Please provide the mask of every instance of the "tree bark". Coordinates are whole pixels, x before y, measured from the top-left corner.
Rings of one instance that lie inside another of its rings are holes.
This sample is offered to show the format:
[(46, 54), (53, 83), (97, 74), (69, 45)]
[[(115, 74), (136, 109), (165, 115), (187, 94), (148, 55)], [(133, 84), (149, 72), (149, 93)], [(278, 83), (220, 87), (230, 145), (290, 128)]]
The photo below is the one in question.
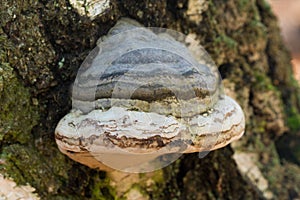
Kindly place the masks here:
[[(0, 120), (0, 174), (12, 178), (17, 184), (24, 185), (28, 184), (34, 188), (41, 199), (109, 199), (128, 198), (134, 194), (141, 199), (294, 199), (300, 196), (299, 140), (300, 124), (300, 90), (293, 77), (290, 62), (290, 57), (283, 44), (277, 22), (268, 4), (263, 0), (181, 0), (155, 1), (109, 0), (110, 6), (99, 16), (92, 19), (82, 15), (66, 0), (12, 0), (2, 0), (0, 4)], [(245, 136), (239, 141), (230, 146), (211, 152), (201, 160), (198, 154), (185, 155), (168, 167), (151, 174), (139, 174), (128, 180), (129, 186), (123, 188), (112, 179), (119, 179), (102, 171), (94, 170), (73, 161), (60, 153), (55, 143), (54, 132), (57, 123), (71, 108), (70, 89), (82, 61), (95, 46), (98, 38), (106, 33), (115, 23), (122, 16), (134, 19), (146, 26), (162, 27), (193, 35), (207, 50), (219, 68), (227, 94), (236, 99), (242, 107), (246, 115), (247, 125)]]

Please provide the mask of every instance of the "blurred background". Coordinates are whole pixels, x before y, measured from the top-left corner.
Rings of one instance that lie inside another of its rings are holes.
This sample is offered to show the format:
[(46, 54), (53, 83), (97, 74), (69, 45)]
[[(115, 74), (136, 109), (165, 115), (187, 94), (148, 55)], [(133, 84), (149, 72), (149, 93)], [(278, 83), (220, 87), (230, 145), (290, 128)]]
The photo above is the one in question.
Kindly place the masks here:
[(300, 1), (298, 0), (268, 0), (273, 10), (279, 21), (280, 26), (282, 31), (282, 35), (287, 46), (291, 53), (292, 57), (293, 70), (295, 75), (295, 77), (300, 83)]

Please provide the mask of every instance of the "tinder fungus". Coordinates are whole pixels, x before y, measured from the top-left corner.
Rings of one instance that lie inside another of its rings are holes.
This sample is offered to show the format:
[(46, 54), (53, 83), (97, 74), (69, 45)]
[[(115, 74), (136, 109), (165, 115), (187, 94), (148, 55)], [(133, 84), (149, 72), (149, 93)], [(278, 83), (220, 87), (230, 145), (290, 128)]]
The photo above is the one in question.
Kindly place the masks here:
[(60, 120), (55, 131), (55, 138), (60, 150), (74, 160), (93, 168), (106, 169), (110, 168), (128, 172), (146, 172), (155, 170), (166, 166), (177, 159), (184, 153), (188, 153), (208, 151), (223, 147), (242, 136), (245, 128), (245, 119), (242, 109), (234, 100), (223, 93), (220, 75), (216, 66), (202, 47), (195, 57), (185, 44), (186, 36), (171, 30), (158, 28), (146, 28), (132, 20), (123, 18), (111, 29), (107, 35), (99, 39), (96, 47), (88, 56), (80, 68), (74, 83), (72, 95), (73, 110)]

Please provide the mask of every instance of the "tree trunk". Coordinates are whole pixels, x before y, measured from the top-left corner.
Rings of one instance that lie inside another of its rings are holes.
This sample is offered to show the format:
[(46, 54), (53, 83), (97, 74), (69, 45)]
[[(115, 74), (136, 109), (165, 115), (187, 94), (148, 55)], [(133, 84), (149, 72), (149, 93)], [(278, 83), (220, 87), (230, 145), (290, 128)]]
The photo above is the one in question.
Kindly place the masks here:
[[(300, 90), (293, 78), (289, 55), (282, 42), (277, 22), (268, 5), (264, 0), (192, 0), (160, 1), (104, 0), (97, 3), (109, 2), (100, 15), (94, 18), (81, 13), (89, 12), (87, 5), (78, 10), (70, 0), (30, 1), (12, 0), (2, 0), (0, 4), (0, 110), (0, 187), (12, 180), (20, 185), (28, 184), (35, 189), (36, 196), (42, 199), (134, 199), (295, 199), (300, 196), (300, 151), (299, 147), (300, 117)], [(121, 175), (94, 170), (73, 161), (59, 152), (54, 137), (54, 130), (58, 122), (71, 108), (70, 89), (82, 61), (95, 46), (98, 38), (106, 33), (121, 16), (132, 18), (147, 26), (162, 27), (193, 35), (207, 50), (219, 68), (227, 94), (236, 99), (242, 107), (246, 116), (246, 132), (242, 139), (230, 146), (211, 152), (202, 159), (197, 153), (183, 156), (168, 167), (149, 174)], [(0, 196), (5, 196), (0, 188)]]

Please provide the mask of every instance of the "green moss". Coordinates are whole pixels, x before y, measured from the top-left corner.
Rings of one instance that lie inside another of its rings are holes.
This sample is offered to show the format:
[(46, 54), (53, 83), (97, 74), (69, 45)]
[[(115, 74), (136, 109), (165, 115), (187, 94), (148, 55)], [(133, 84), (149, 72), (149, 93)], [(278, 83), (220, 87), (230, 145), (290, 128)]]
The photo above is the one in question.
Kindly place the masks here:
[(264, 120), (258, 119), (253, 119), (254, 123), (253, 130), (253, 132), (260, 134), (264, 134), (266, 132), (265, 128), (267, 124), (268, 123)]
[(36, 189), (40, 196), (44, 199), (70, 199), (74, 200), (87, 199), (116, 199), (113, 189), (109, 186), (109, 182), (103, 173), (92, 170), (79, 164), (72, 167), (75, 164), (70, 159), (66, 159), (66, 157), (58, 151), (56, 147), (48, 146), (44, 148), (49, 151), (47, 155), (39, 149), (32, 146), (27, 146), (18, 144), (14, 144), (3, 148), (0, 158), (5, 161), (5, 165), (0, 165), (1, 172), (12, 178), (19, 184), (24, 185), (28, 183)]
[(268, 157), (263, 159), (267, 160), (265, 161), (261, 161), (262, 166), (261, 170), (264, 175), (264, 177), (268, 180), (269, 184), (269, 187), (272, 188), (272, 191), (276, 191), (278, 188), (279, 190), (277, 183), (281, 181), (279, 180), (283, 177), (279, 175), (278, 176), (274, 176), (274, 174), (276, 174), (281, 167), (279, 156), (278, 154), (274, 143), (269, 144), (271, 145), (266, 146), (261, 154), (262, 155), (267, 155)]
[(220, 35), (220, 36), (216, 38), (215, 42), (218, 43), (225, 44), (228, 48), (232, 49), (236, 49), (236, 48), (238, 44), (234, 39), (224, 34)]
[(117, 197), (115, 189), (111, 186), (110, 185), (110, 179), (105, 175), (104, 174), (103, 179), (98, 174), (93, 177), (93, 180), (95, 184), (91, 185), (92, 199), (103, 200), (121, 200), (121, 199)]
[(48, 160), (45, 160), (45, 157), (42, 157), (38, 150), (31, 146), (30, 147), (18, 144), (14, 144), (3, 148), (3, 151), (1, 155), (1, 159), (5, 160), (5, 165), (1, 167), (3, 171), (11, 177), (19, 184), (25, 184), (29, 183), (35, 188), (39, 189), (43, 194), (50, 193), (57, 193), (58, 189), (62, 184), (59, 177), (54, 175), (55, 171), (52, 170), (49, 166), (50, 164)]
[(249, 4), (249, 0), (238, 0), (237, 3), (239, 8), (243, 10), (246, 10), (248, 8)]
[[(292, 94), (290, 100), (289, 98), (290, 103), (284, 107), (286, 107), (286, 115), (288, 116), (287, 120), (287, 124), (290, 129), (294, 132), (299, 131), (300, 129), (300, 88), (299, 83), (297, 82), (292, 74), (290, 74), (290, 79), (291, 89), (292, 87), (294, 91)], [(289, 106), (292, 104), (294, 106)], [(298, 105), (298, 109), (297, 107)]]
[(253, 20), (251, 20), (249, 24), (250, 28), (255, 29), (253, 30), (258, 29), (255, 31), (263, 37), (265, 37), (267, 34), (267, 30), (266, 26), (259, 20), (255, 19)]
[(288, 117), (287, 122), (288, 126), (292, 131), (296, 131), (300, 130), (300, 115), (298, 111), (297, 112), (296, 108), (292, 107), (293, 108), (289, 109), (288, 113)]
[[(209, 11), (211, 12), (205, 12), (208, 13), (211, 18), (212, 20), (213, 18), (212, 17), (216, 14), (218, 10), (217, 9), (217, 8), (212, 0), (210, 0), (208, 1)], [(211, 20), (208, 21), (211, 22)], [(214, 19), (213, 21), (215, 21)]]
[(261, 5), (265, 8), (263, 9), (270, 13), (272, 13), (272, 10), (270, 4), (267, 0), (262, 0), (261, 3)]
[(255, 137), (254, 138), (252, 145), (252, 147), (248, 149), (250, 152), (254, 152), (255, 154), (260, 155), (258, 162), (256, 164), (259, 168), (262, 173), (264, 178), (266, 178), (272, 191), (275, 191), (279, 189), (277, 184), (283, 178), (283, 174), (279, 174), (276, 176), (273, 175), (278, 173), (278, 172), (282, 167), (280, 161), (280, 159), (275, 146), (274, 142), (272, 142), (268, 144), (263, 143), (262, 139), (264, 139), (261, 134), (260, 134)]
[(257, 89), (261, 91), (268, 91), (266, 90), (278, 91), (276, 87), (275, 88), (272, 82), (269, 77), (265, 74), (257, 71), (254, 72), (255, 82), (255, 86), (254, 84), (255, 89)]
[[(17, 78), (13, 70), (8, 63), (5, 63), (5, 57), (3, 56), (4, 52), (0, 57), (1, 58), (0, 67), (0, 106), (1, 110), (0, 117), (0, 143), (4, 141), (7, 143), (19, 142), (25, 144), (31, 137), (31, 129), (37, 124), (38, 118), (37, 108), (31, 104), (31, 98), (29, 90), (24, 87)], [(0, 38), (0, 47), (3, 42)]]
[(262, 139), (261, 135), (257, 135), (257, 136), (253, 138), (253, 140), (254, 142), (251, 150), (253, 151), (262, 152), (264, 151), (265, 145), (262, 141)]
[(8, 53), (7, 60), (14, 69), (23, 80), (26, 80), (26, 83), (34, 84), (38, 89), (45, 88), (51, 84), (53, 80), (53, 74), (51, 70), (56, 62), (55, 51), (45, 35), (44, 28), (42, 24), (41, 17), (39, 12), (40, 6), (38, 1), (28, 1), (12, 0), (14, 1), (3, 0), (0, 4), (1, 9), (0, 14), (0, 27), (3, 27), (4, 32), (8, 35), (7, 39), (11, 44), (9, 49), (4, 46), (4, 50)]
[(160, 184), (158, 183), (163, 183), (165, 181), (164, 176), (164, 174), (162, 170), (158, 170), (153, 173), (155, 173), (152, 177), (152, 181), (153, 179), (156, 183)]

